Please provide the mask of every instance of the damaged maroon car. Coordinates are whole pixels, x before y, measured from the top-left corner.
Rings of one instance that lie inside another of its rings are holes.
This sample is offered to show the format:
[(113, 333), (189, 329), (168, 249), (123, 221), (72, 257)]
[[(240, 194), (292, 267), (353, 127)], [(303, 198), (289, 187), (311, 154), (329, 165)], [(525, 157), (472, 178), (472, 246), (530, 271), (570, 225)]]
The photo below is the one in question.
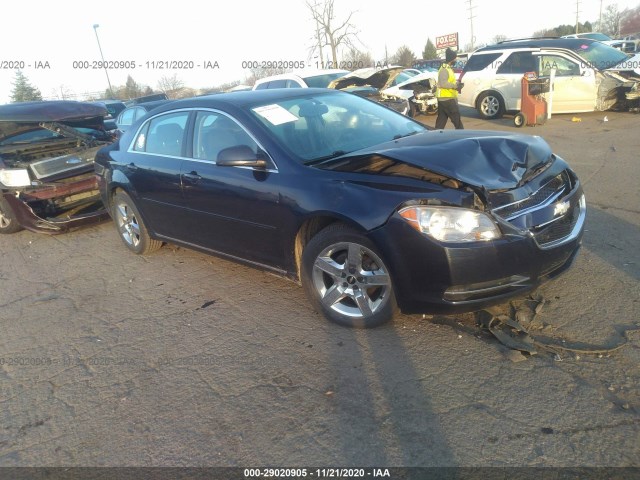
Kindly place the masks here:
[(94, 158), (98, 149), (112, 142), (114, 138), (105, 131), (103, 121), (108, 112), (104, 106), (74, 101), (52, 101), (48, 102), (26, 102), (0, 106), (0, 233), (13, 233), (24, 228), (32, 231), (53, 234), (61, 233), (108, 217), (101, 201), (94, 172)]

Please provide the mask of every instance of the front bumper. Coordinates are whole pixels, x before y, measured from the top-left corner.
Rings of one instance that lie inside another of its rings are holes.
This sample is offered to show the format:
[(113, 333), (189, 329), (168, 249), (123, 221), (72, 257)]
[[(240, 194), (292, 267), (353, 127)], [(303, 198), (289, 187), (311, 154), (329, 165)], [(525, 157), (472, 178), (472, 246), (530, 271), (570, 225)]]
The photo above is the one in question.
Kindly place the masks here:
[[(36, 188), (25, 190), (18, 193), (14, 191), (7, 191), (3, 193), (4, 198), (12, 209), (19, 224), (26, 229), (37, 233), (58, 234), (96, 223), (108, 218), (108, 213), (102, 203), (97, 186), (97, 182), (94, 174), (72, 182), (62, 182), (52, 183)], [(36, 213), (36, 205), (65, 198), (69, 207), (56, 212), (53, 216)]]
[(576, 256), (581, 244), (586, 213), (582, 190), (579, 186), (563, 200), (570, 202), (576, 214), (572, 226), (562, 238), (540, 245), (540, 233), (537, 238), (532, 232), (508, 233), (498, 240), (465, 244), (447, 244), (438, 242), (414, 229), (396, 213), (385, 226), (370, 233), (370, 237), (380, 248), (390, 268), (400, 309), (406, 313), (458, 313), (478, 310), (505, 301), (514, 296), (526, 293), (545, 281), (555, 277), (569, 268)]

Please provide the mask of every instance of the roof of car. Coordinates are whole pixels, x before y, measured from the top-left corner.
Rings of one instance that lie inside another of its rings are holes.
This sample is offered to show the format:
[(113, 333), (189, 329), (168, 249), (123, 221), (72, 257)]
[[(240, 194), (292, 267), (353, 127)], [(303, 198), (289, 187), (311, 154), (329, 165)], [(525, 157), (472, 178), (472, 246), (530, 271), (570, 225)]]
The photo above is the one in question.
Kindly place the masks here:
[(474, 53), (489, 51), (503, 50), (517, 48), (563, 48), (573, 50), (579, 49), (582, 45), (589, 45), (595, 41), (595, 40), (583, 38), (528, 38), (524, 39), (510, 40), (479, 48)]
[(276, 102), (282, 100), (312, 95), (333, 93), (340, 94), (340, 92), (334, 90), (319, 88), (298, 89), (296, 88), (281, 88), (279, 89), (270, 89), (232, 92), (196, 97), (173, 101), (168, 105), (160, 107), (163, 110), (170, 110), (180, 108), (214, 108), (226, 105), (239, 106), (244, 106), (253, 104), (266, 103), (270, 101)]
[(55, 121), (76, 120), (88, 118), (107, 116), (108, 112), (104, 105), (99, 105), (87, 102), (67, 101), (46, 101), (22, 102), (0, 105), (0, 121), (7, 122), (32, 122)]

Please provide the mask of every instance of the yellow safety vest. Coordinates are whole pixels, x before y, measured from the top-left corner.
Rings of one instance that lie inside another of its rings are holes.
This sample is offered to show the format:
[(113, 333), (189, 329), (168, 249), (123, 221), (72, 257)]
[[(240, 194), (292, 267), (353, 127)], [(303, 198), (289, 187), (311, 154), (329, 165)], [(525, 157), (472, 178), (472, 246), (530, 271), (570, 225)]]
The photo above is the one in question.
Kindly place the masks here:
[[(457, 89), (453, 88), (444, 88), (438, 87), (436, 96), (439, 98), (457, 98), (458, 94)], [(440, 68), (440, 70), (444, 68), (448, 70), (448, 82), (454, 84), (456, 83), (456, 79), (454, 71), (451, 68), (449, 64), (443, 63)]]

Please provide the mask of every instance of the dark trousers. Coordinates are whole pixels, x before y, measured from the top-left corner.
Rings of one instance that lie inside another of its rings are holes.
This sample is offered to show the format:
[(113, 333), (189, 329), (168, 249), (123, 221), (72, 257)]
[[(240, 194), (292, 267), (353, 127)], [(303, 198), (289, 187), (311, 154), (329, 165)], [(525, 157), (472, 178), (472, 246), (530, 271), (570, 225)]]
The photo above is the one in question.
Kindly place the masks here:
[(442, 100), (438, 99), (438, 115), (436, 120), (435, 129), (444, 129), (448, 119), (452, 119), (451, 120), (456, 129), (464, 129), (463, 125), (461, 121), (458, 103), (458, 99)]

